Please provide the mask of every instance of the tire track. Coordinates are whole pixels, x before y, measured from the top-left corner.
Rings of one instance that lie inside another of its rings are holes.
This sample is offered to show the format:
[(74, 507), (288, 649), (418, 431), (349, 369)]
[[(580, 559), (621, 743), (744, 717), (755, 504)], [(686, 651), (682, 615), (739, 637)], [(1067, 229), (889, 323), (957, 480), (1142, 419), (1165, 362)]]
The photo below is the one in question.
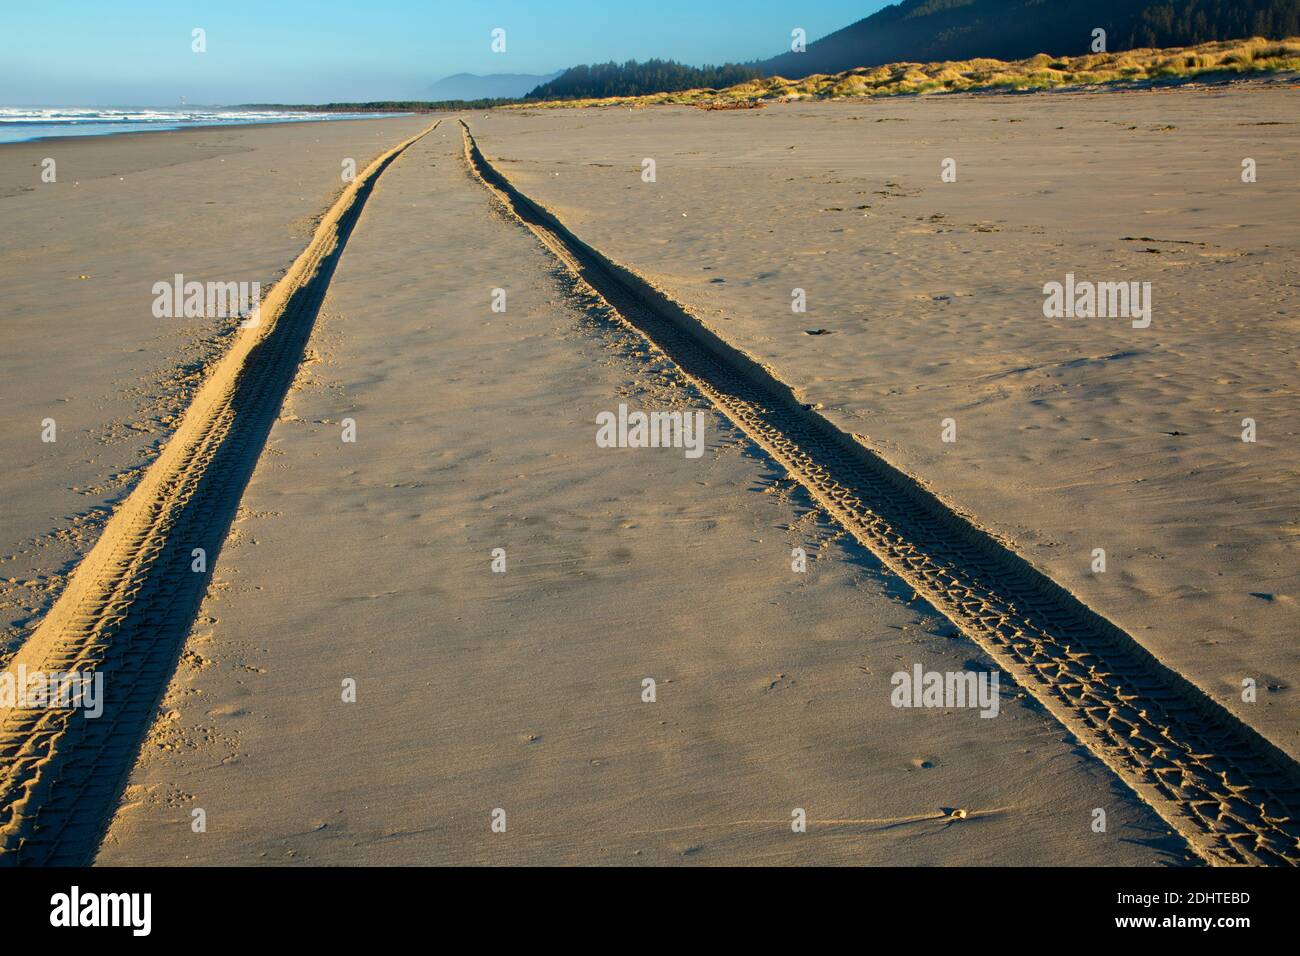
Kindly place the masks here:
[(83, 865), (92, 860), (174, 667), (208, 584), (209, 574), (191, 572), (191, 549), (204, 548), (212, 569), (267, 436), (291, 384), (338, 259), (380, 174), (408, 147), (437, 127), (438, 123), (378, 156), (344, 191), (319, 224), (309, 244), (262, 302), (259, 324), (243, 330), (195, 396), (178, 429), (127, 500), (116, 511), (52, 608), (9, 665), (10, 670), (104, 674), (104, 711), (96, 720), (70, 709), (0, 709), (0, 864)]
[(716, 407), (791, 473), (843, 527), (960, 629), (1186, 839), (1193, 851), (1209, 864), (1300, 865), (1300, 766), (1180, 675), (1163, 665), (1128, 635), (856, 440), (798, 401), (792, 389), (751, 358), (731, 346), (664, 293), (579, 239), (550, 211), (518, 190), (484, 158), (467, 125), (461, 120), (466, 162), (473, 176), (654, 350), (669, 357)]

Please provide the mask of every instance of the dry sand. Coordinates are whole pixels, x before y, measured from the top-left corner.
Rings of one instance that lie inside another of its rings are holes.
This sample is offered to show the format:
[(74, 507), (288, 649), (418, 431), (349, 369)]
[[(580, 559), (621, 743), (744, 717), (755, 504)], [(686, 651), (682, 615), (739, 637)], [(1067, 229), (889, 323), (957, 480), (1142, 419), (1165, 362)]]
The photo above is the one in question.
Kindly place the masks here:
[[(492, 211), (486, 192), (467, 176), (454, 126), (419, 142), (383, 176), (335, 273), (305, 364), (261, 459), (184, 658), (97, 862), (104, 863), (1028, 863), (1177, 863), (1184, 858), (1157, 819), (1042, 713), (1007, 688), (1000, 717), (891, 708), (889, 674), (915, 660), (940, 670), (990, 666), (922, 603), (910, 604), (869, 554), (831, 527), (751, 444), (710, 411), (705, 456), (691, 461), (678, 449), (597, 449), (594, 416), (615, 407), (702, 409), (708, 405), (664, 366), (646, 364), (641, 343), (612, 331), (570, 298), (562, 276), (527, 232)], [(813, 553), (810, 573), (791, 573), (792, 547)], [(507, 288), (508, 312), (489, 311), (492, 288)], [(1091, 811), (1108, 808), (1108, 832), (1091, 832)], [(808, 811), (809, 833), (790, 831), (795, 807)], [(506, 549), (506, 573), (491, 572), (491, 550)], [(340, 441), (343, 418), (356, 420), (356, 444)], [(494, 808), (506, 810), (506, 833), (489, 829)], [(643, 678), (657, 680), (655, 703), (641, 701)], [(341, 683), (356, 679), (357, 703), (342, 702)], [(191, 813), (206, 811), (207, 833), (191, 832)]]
[[(0, 231), (0, 270), (5, 294), (0, 302), (0, 396), (7, 413), (0, 418), (0, 559), (0, 664), (5, 660), (63, 587), (67, 574), (94, 542), (110, 508), (124, 497), (170, 433), (207, 367), (228, 344), (232, 320), (154, 317), (152, 285), (180, 273), (200, 281), (259, 281), (267, 289), (305, 245), (316, 219), (343, 188), (341, 160), (352, 156), (359, 170), (394, 142), (428, 124), (420, 117), (42, 140), (0, 147), (0, 203), (6, 228)], [(56, 183), (41, 182), (42, 159), (55, 159)], [(42, 443), (42, 420), (55, 419), (57, 441)]]
[[(471, 119), (481, 149), (521, 188), (556, 212), (578, 236), (654, 282), (872, 447), (1013, 547), (1293, 756), (1300, 755), (1300, 605), (1297, 354), (1300, 139), (1295, 90), (1246, 84), (1206, 90), (907, 98), (722, 112), (677, 108), (496, 112)], [(1119, 318), (1044, 319), (1042, 288), (1068, 273), (1082, 280), (1151, 282), (1154, 311), (1150, 329)], [(806, 290), (808, 313), (791, 313), (793, 288)], [(939, 179), (946, 157), (957, 160), (957, 182)], [(1240, 699), (1246, 677), (1259, 684), (1257, 703)], [(1245, 157), (1257, 161), (1258, 181), (1241, 182)], [(642, 159), (656, 160), (656, 183), (642, 182)], [(1246, 417), (1257, 422), (1258, 442), (1240, 440)], [(946, 418), (956, 422), (956, 443), (940, 440)], [(1106, 573), (1091, 571), (1096, 548), (1106, 551)]]
[[(999, 716), (889, 706), (895, 670), (990, 670), (990, 659), (871, 556), (666, 362), (607, 316), (467, 171), (456, 126), (446, 122), (384, 171), (343, 252), (292, 390), (272, 430), (97, 862), (103, 863), (962, 863), (1179, 864), (1191, 857), (1158, 816), (1019, 688), (1004, 679)], [(488, 157), (592, 244), (647, 277), (885, 456), (929, 485), (1283, 747), (1296, 753), (1294, 340), (1294, 135), (1287, 92), (1240, 87), (1214, 92), (927, 99), (714, 113), (672, 109), (468, 116)], [(284, 272), (335, 192), (339, 153), (366, 161), (427, 124), (415, 119), (127, 137), (62, 146), (97, 174), (94, 199), (14, 190), (50, 150), (0, 151), (0, 201), (24, 216), (23, 230), (90, 262), (73, 270), (32, 255), (30, 242), (0, 237), (0, 274), (17, 292), (4, 306), (6, 418), (7, 568), (14, 643), (47, 605), (101, 523), (90, 510), (114, 502), (170, 432), (202, 372), (177, 363), (221, 353), (221, 323), (153, 319), (149, 286), (174, 271), (269, 278)], [(1138, 331), (1119, 319), (1043, 319), (1041, 284), (1065, 275), (1153, 282), (1153, 327)], [(708, 448), (698, 461), (675, 449), (597, 449), (594, 419), (617, 406), (705, 410)], [(73, 414), (57, 445), (36, 444), (44, 411), (61, 396)], [(239, 218), (226, 209), (230, 163), (242, 161)], [(1259, 704), (1235, 696), (1242, 675), (1261, 680)], [(1239, 183), (1241, 156), (1259, 160), (1260, 182)], [(232, 151), (176, 167), (207, 142)], [(1244, 415), (1261, 423), (1258, 444), (1239, 441)], [(309, 156), (303, 136), (328, 140), (328, 161)], [(811, 553), (809, 574), (790, 572), (794, 546)], [(939, 161), (957, 158), (958, 182), (939, 183)], [(294, 169), (297, 198), (265, 172)], [(1107, 548), (1107, 573), (1090, 574), (1091, 548)], [(790, 313), (792, 287), (808, 291), (808, 314)], [(808, 834), (790, 832), (793, 808), (807, 809)], [(657, 158), (657, 183), (641, 182), (641, 158)], [(938, 441), (944, 417), (957, 419), (958, 442)], [(41, 322), (52, 297), (68, 328)], [(506, 314), (490, 312), (495, 287), (509, 294)], [(656, 703), (641, 702), (643, 678), (658, 680)], [(507, 549), (507, 573), (489, 569), (495, 547)], [(507, 832), (490, 831), (492, 809), (506, 810)], [(356, 420), (357, 442), (339, 441), (345, 418)], [(357, 702), (340, 700), (345, 679), (357, 680)]]

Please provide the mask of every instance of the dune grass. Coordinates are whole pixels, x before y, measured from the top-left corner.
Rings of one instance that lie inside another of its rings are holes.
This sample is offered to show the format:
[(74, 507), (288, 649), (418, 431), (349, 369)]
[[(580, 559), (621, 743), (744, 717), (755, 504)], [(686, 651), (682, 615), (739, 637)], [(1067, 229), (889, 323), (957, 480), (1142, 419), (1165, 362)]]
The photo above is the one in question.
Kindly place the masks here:
[(797, 81), (776, 77), (753, 80), (720, 90), (701, 89), (636, 96), (515, 103), (504, 108), (515, 109), (610, 106), (690, 105), (708, 109), (758, 108), (770, 102), (974, 91), (1022, 91), (1112, 85), (1186, 81), (1192, 79), (1300, 71), (1300, 38), (1280, 40), (1253, 39), (1222, 41), (1181, 48), (1143, 49), (1055, 58), (1044, 54), (1018, 61), (983, 59), (929, 63), (898, 63), (856, 69), (834, 74), (817, 74)]

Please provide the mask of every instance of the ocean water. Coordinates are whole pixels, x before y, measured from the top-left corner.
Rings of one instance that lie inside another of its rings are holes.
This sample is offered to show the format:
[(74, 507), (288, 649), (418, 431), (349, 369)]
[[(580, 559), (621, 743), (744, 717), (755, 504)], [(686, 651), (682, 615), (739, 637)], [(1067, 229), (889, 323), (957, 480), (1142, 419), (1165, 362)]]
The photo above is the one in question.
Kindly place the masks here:
[(205, 107), (170, 109), (147, 107), (0, 107), (0, 143), (16, 142), (60, 136), (94, 136), (128, 132), (167, 130), (205, 126), (244, 125), (277, 122), (302, 122), (404, 115), (397, 113), (333, 113), (271, 110), (240, 110)]

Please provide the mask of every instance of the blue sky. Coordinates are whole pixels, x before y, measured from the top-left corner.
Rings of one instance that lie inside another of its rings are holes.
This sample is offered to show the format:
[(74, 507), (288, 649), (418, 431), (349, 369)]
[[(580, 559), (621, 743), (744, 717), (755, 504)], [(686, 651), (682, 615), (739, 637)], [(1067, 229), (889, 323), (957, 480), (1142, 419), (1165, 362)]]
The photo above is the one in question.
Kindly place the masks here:
[[(436, 79), (455, 73), (545, 73), (578, 63), (660, 56), (694, 64), (753, 60), (785, 51), (793, 27), (804, 27), (810, 41), (881, 9), (885, 0), (829, 0), (800, 5), (784, 0), (520, 0), (516, 2), (454, 2), (450, 0), (125, 0), (10, 0), (0, 25), (0, 105), (173, 105), (183, 96), (192, 104), (353, 101), (421, 96)], [(489, 35), (494, 27), (506, 28), (507, 53), (492, 54)], [(191, 31), (197, 26), (206, 30), (207, 53), (191, 52)]]

